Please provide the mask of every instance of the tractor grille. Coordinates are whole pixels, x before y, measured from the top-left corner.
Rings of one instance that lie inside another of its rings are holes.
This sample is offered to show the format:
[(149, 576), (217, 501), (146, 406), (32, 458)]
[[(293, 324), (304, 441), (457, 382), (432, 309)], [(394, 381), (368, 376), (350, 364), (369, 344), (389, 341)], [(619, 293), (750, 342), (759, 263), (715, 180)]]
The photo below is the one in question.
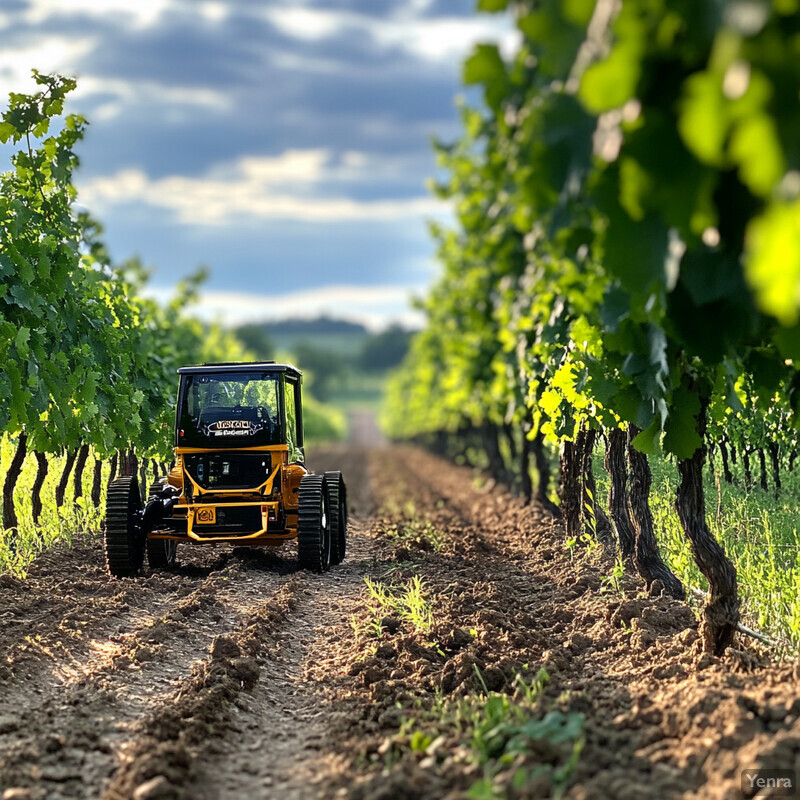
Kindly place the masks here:
[(269, 453), (213, 453), (191, 454), (184, 456), (185, 467), (194, 480), (205, 489), (252, 489), (263, 483), (270, 473), (271, 462)]
[(255, 533), (262, 528), (262, 520), (260, 506), (234, 506), (226, 508), (216, 507), (216, 522), (212, 524), (195, 524), (192, 531), (200, 536), (205, 534), (212, 535), (243, 535)]

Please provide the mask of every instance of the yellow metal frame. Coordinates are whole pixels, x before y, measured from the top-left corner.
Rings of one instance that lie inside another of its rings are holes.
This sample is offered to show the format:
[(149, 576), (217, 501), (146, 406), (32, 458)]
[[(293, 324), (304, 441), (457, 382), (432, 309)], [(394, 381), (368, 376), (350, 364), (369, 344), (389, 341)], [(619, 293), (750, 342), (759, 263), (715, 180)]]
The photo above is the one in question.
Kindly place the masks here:
[[(174, 511), (186, 512), (187, 520), (187, 537), (177, 536), (173, 534), (151, 534), (151, 538), (186, 540), (186, 537), (197, 542), (252, 542), (259, 540), (276, 543), (296, 538), (296, 526), (285, 533), (269, 533), (269, 513), (270, 507), (274, 509), (276, 514), (281, 505), (280, 501), (263, 499), (255, 500), (245, 499), (262, 494), (272, 495), (275, 480), (280, 474), (285, 462), (281, 459), (263, 483), (251, 489), (207, 489), (199, 485), (186, 468), (182, 456), (190, 454), (219, 454), (221, 449), (211, 448), (179, 447), (174, 451), (180, 462), (183, 479), (183, 489), (181, 499), (185, 500), (185, 482), (187, 478), (197, 495), (201, 497), (209, 495), (215, 497), (223, 495), (229, 497), (237, 496), (243, 499), (238, 502), (180, 502), (174, 506)], [(203, 523), (196, 522), (196, 514), (202, 508), (210, 508), (243, 507), (244, 506), (257, 506), (268, 509), (262, 512), (262, 528), (252, 534), (233, 536), (211, 532), (206, 535), (197, 534), (194, 529), (202, 530)], [(289, 449), (287, 445), (267, 445), (254, 447), (231, 448), (231, 452), (239, 453), (246, 452), (252, 453), (267, 452), (288, 453)], [(298, 514), (296, 510), (284, 507), (286, 516)]]
[(183, 473), (189, 480), (199, 495), (209, 494), (214, 495), (241, 495), (247, 493), (271, 494), (272, 490), (272, 485), (283, 464), (280, 461), (272, 472), (263, 483), (258, 486), (251, 489), (205, 489), (198, 484), (184, 466)]

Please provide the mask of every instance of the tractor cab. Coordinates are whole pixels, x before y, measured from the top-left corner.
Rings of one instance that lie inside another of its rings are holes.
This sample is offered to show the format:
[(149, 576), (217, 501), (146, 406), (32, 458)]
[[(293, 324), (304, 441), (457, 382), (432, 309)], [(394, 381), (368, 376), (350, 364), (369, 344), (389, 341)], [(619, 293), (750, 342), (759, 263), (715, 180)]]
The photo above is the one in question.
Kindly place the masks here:
[(180, 381), (176, 419), (176, 448), (233, 449), (283, 445), (288, 448), (288, 463), (304, 462), (301, 390), (302, 373), (291, 365), (263, 362), (250, 364), (218, 364), (179, 368)]
[(105, 544), (108, 568), (113, 576), (137, 575), (146, 552), (151, 569), (173, 565), (178, 544), (226, 543), (253, 546), (280, 546), (288, 540), (297, 540), (300, 567), (322, 572), (343, 559), (345, 553), (347, 512), (345, 483), (338, 470), (315, 475), (306, 468), (303, 446), (302, 373), (292, 365), (270, 362), (204, 364), (180, 368), (175, 433), (175, 463), (171, 473), (151, 486), (147, 504), (143, 505), (136, 476), (124, 476), (113, 480), (108, 489)]

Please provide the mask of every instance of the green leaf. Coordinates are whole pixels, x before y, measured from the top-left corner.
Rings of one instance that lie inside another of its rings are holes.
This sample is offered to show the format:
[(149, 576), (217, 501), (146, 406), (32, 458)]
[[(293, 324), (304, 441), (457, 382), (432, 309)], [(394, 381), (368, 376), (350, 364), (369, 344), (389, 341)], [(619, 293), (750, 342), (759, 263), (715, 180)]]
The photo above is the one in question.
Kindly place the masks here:
[(596, 114), (623, 107), (626, 102), (634, 97), (641, 72), (641, 52), (639, 46), (633, 42), (624, 42), (616, 45), (607, 58), (588, 67), (583, 76), (579, 87), (578, 96), (587, 109)]
[(647, 455), (656, 455), (659, 450), (659, 440), (661, 432), (661, 428), (657, 421), (654, 422), (635, 436), (631, 442), (632, 446), (639, 451)]
[(789, 203), (780, 201), (771, 203), (762, 215), (753, 219), (747, 229), (745, 271), (746, 278), (755, 293), (758, 306), (765, 312), (774, 316), (785, 326), (791, 326), (798, 322), (798, 312), (800, 308), (800, 200)]
[(736, 126), (731, 136), (730, 149), (731, 156), (739, 165), (739, 173), (743, 182), (748, 186), (755, 195), (766, 197), (771, 193), (785, 172), (785, 160), (775, 121), (765, 113), (759, 113), (751, 116)]
[(618, 278), (624, 289), (630, 292), (642, 292), (650, 290), (655, 282), (664, 286), (666, 282), (666, 261), (669, 252), (668, 247), (669, 235), (667, 226), (657, 215), (649, 214), (635, 221), (620, 204), (614, 179), (616, 169), (608, 168), (597, 191), (598, 206), (607, 215), (608, 225), (604, 239), (605, 243), (604, 264), (609, 273)]
[(463, 79), (465, 84), (486, 84), (496, 81), (506, 79), (506, 68), (497, 45), (489, 44), (478, 44), (471, 55), (464, 64)]
[(765, 394), (772, 395), (778, 388), (787, 371), (782, 359), (773, 348), (754, 348), (749, 352), (745, 361), (745, 368), (752, 378), (754, 389), (763, 390)]
[(740, 265), (726, 253), (704, 249), (694, 249), (686, 253), (680, 264), (680, 280), (696, 306), (700, 306), (746, 291)]
[(22, 358), (27, 358), (29, 347), (28, 349), (28, 344), (31, 332), (29, 328), (21, 326), (14, 340), (16, 348)]
[(477, 10), (483, 12), (494, 13), (506, 10), (510, 0), (479, 0), (478, 3)]
[(531, 42), (533, 50), (539, 58), (539, 66), (546, 74), (563, 79), (567, 78), (586, 34), (584, 21), (588, 4), (579, 0), (541, 0), (532, 11), (518, 20), (517, 26)]
[(697, 393), (682, 385), (673, 394), (670, 406), (670, 412), (666, 422), (663, 444), (665, 450), (681, 459), (691, 458), (697, 448), (703, 444), (697, 429), (698, 417), (700, 410), (700, 401)]
[(723, 92), (722, 79), (719, 75), (707, 72), (701, 72), (689, 77), (684, 84), (684, 96), (681, 103), (678, 124), (678, 129), (686, 145), (701, 161), (720, 167), (724, 160), (724, 147), (730, 123), (729, 111)]
[(0, 143), (4, 144), (8, 142), (9, 139), (17, 133), (17, 130), (14, 125), (9, 122), (0, 122)]
[(777, 328), (772, 337), (781, 354), (784, 359), (790, 359), (800, 361), (800, 326), (794, 326), (790, 328)]

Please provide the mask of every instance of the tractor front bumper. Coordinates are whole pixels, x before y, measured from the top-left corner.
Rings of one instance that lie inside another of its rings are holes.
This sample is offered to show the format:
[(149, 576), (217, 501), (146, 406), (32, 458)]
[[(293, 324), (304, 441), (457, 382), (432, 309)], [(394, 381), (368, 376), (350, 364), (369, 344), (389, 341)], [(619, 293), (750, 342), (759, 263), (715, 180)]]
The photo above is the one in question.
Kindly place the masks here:
[(280, 521), (280, 502), (259, 500), (234, 502), (212, 502), (177, 504), (172, 508), (172, 518), (164, 521), (169, 530), (151, 532), (149, 538), (189, 540), (196, 542), (223, 542), (257, 544), (278, 544), (283, 541), (296, 538), (296, 529), (286, 527), (286, 520)]

